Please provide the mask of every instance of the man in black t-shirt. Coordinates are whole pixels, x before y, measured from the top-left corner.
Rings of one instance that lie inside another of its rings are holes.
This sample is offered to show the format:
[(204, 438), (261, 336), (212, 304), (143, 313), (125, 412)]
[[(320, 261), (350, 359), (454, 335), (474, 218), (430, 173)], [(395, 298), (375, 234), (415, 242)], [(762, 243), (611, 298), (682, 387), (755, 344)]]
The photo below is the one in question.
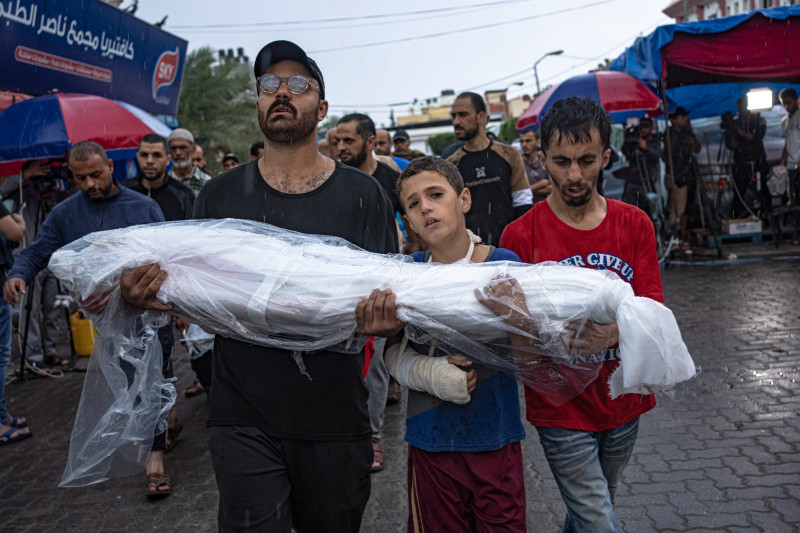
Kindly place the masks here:
[(377, 160), (373, 153), (376, 137), (376, 131), (374, 123), (369, 116), (359, 113), (347, 114), (339, 120), (336, 129), (336, 145), (340, 160), (347, 165), (358, 169), (374, 177), (388, 195), (395, 212), (401, 211), (396, 191), (396, 185), (399, 177), (399, 173), (384, 163)]
[[(376, 141), (376, 129), (373, 121), (369, 116), (359, 113), (347, 114), (339, 120), (336, 130), (337, 149), (342, 162), (373, 176), (378, 182), (387, 194), (396, 213), (402, 212), (396, 192), (396, 186), (400, 173), (394, 170), (384, 163), (377, 160), (373, 154)], [(381, 433), (390, 380), (389, 374), (384, 362), (385, 338), (375, 337), (374, 342), (375, 352), (370, 362), (365, 381), (369, 392), (368, 407), (372, 432), (373, 451), (374, 453), (372, 471), (376, 472), (384, 469), (384, 454), (380, 445)]]
[[(361, 378), (364, 355), (337, 353), (327, 350), (296, 352), (254, 345), (216, 335), (214, 350), (213, 386), (209, 401), (209, 443), (220, 495), (219, 530), (298, 531), (358, 532), (370, 490), (370, 468), (373, 456), (366, 389)], [(238, 218), (265, 222), (294, 231), (338, 236), (366, 250), (382, 254), (397, 250), (397, 236), (391, 206), (382, 188), (370, 176), (329, 159), (318, 152), (316, 126), (327, 114), (324, 80), (315, 62), (293, 43), (278, 40), (264, 47), (258, 54), (254, 68), (257, 81), (259, 123), (265, 136), (264, 157), (219, 175), (206, 184), (195, 202), (194, 218)], [(154, 299), (166, 275), (157, 265), (145, 265), (121, 277), (122, 297), (138, 308), (169, 310), (169, 306)], [(253, 257), (254, 262), (271, 260), (267, 257)], [(302, 359), (305, 374), (296, 360)]]
[(195, 197), (194, 192), (180, 181), (167, 175), (166, 168), (170, 160), (167, 142), (163, 137), (154, 133), (144, 135), (140, 141), (137, 153), (137, 161), (141, 172), (139, 176), (121, 181), (121, 185), (152, 198), (160, 207), (166, 221), (183, 220), (191, 218)]
[(466, 143), (446, 160), (457, 166), (472, 197), (472, 207), (466, 216), (467, 228), (480, 237), (485, 244), (497, 246), (504, 228), (532, 207), (532, 195), (520, 153), (510, 145), (490, 140), (487, 136), (485, 128), (487, 112), (483, 98), (476, 93), (466, 92), (459, 95), (452, 106), (451, 114), (456, 138)]
[[(195, 199), (194, 191), (177, 179), (169, 176), (165, 170), (171, 158), (166, 139), (155, 133), (144, 135), (140, 141), (136, 157), (141, 172), (139, 176), (121, 181), (121, 185), (152, 198), (159, 206), (166, 221), (186, 220), (191, 218)], [(159, 329), (159, 338), (162, 342), (162, 350), (165, 355), (170, 354), (173, 344), (172, 326), (168, 325)], [(169, 425), (172, 435), (178, 431), (178, 427), (174, 408), (170, 414)], [(165, 377), (172, 377), (172, 370), (169, 358), (165, 357)], [(196, 390), (203, 392), (199, 379), (195, 379), (193, 384), (186, 390), (191, 391)], [(175, 444), (170, 435), (167, 444), (169, 450)], [(202, 364), (193, 359), (191, 367), (195, 368)], [(206, 360), (210, 368), (210, 355), (208, 360)], [(182, 321), (177, 322), (182, 325)]]

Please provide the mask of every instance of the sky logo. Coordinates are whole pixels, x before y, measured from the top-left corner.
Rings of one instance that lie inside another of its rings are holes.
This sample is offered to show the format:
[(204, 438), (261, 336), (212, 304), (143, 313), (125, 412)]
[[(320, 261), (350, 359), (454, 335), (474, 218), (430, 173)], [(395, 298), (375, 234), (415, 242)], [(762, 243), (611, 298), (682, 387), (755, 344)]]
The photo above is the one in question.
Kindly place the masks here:
[(175, 80), (177, 76), (179, 57), (179, 52), (177, 48), (173, 51), (167, 51), (162, 53), (156, 63), (153, 79), (152, 90), (153, 99), (158, 101), (157, 95), (159, 88), (171, 85)]

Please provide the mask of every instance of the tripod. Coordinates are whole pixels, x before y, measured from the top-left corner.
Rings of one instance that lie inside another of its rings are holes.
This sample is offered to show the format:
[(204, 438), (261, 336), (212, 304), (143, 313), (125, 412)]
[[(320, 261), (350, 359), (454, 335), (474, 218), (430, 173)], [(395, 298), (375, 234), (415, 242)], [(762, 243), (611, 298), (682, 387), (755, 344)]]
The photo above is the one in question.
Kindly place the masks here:
[(688, 186), (694, 185), (697, 197), (701, 220), (701, 225), (706, 226), (705, 221), (708, 220), (708, 228), (714, 240), (718, 259), (723, 257), (720, 239), (715, 229), (716, 224), (720, 221), (715, 208), (709, 205), (708, 200), (705, 193), (703, 180), (701, 179), (697, 162), (693, 159), (690, 175), (692, 176), (692, 181)]
[[(21, 319), (24, 315), (24, 325), (22, 335), (20, 363), (19, 370), (17, 374), (19, 381), (25, 381), (25, 376), (26, 360), (30, 330), (31, 319), (33, 312), (34, 295), (36, 292), (36, 280), (34, 279), (22, 297), (22, 308)], [(35, 227), (37, 232), (53, 207), (53, 203), (50, 196), (42, 195), (40, 201), (36, 202), (36, 214), (34, 219)], [(66, 322), (68, 332), (70, 336), (70, 353), (69, 364), (64, 368), (58, 368), (62, 370), (72, 371), (76, 360), (76, 355), (73, 343), (71, 341), (71, 333), (69, 330), (69, 311), (68, 307), (64, 306), (64, 311)], [(59, 281), (56, 280), (57, 294), (61, 294), (64, 292)], [(44, 328), (40, 327), (40, 340), (43, 340)], [(40, 298), (44, 296), (44, 287), (40, 287)], [(31, 369), (35, 373), (42, 374), (35, 369)]]
[(658, 261), (660, 265), (667, 261), (676, 243), (675, 233), (672, 227), (668, 224), (663, 207), (661, 189), (656, 190), (643, 153), (638, 149), (634, 149), (631, 158), (637, 172), (638, 180), (645, 194), (647, 205), (647, 213), (654, 227), (656, 240)]

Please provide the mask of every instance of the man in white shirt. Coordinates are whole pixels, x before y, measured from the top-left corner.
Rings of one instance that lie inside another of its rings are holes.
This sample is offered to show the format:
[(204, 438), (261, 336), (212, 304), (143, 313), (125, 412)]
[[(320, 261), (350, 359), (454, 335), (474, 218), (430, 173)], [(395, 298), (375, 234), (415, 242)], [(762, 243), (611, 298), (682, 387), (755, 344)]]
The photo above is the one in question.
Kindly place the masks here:
[[(798, 113), (798, 95), (794, 88), (785, 88), (779, 94), (781, 104), (788, 114), (782, 118), (781, 127), (781, 136), (787, 140), (779, 164), (786, 166), (790, 173), (790, 203), (800, 204), (800, 172), (798, 172), (798, 162), (800, 158), (800, 113)], [(800, 244), (800, 238), (793, 241), (794, 245)]]
[(783, 117), (781, 125), (781, 136), (787, 140), (781, 157), (780, 164), (787, 166), (789, 170), (793, 170), (797, 168), (798, 160), (800, 157), (800, 113), (797, 113), (798, 109), (798, 97), (794, 88), (786, 88), (781, 91), (779, 96), (782, 105), (788, 114)]

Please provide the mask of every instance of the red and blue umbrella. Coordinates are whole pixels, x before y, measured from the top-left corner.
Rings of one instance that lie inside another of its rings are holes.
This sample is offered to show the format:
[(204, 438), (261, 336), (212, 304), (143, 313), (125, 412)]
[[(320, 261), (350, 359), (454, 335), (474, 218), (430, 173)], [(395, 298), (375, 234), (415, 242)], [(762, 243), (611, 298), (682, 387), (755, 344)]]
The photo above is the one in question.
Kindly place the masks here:
[(600, 103), (611, 116), (613, 123), (624, 123), (630, 118), (654, 117), (663, 114), (663, 104), (658, 95), (636, 78), (625, 73), (613, 71), (598, 71), (572, 77), (543, 91), (531, 104), (516, 122), (516, 130), (538, 129), (542, 119), (556, 101), (572, 96), (579, 96), (592, 99)]
[(11, 163), (0, 166), (0, 175), (6, 175), (14, 172), (2, 172), (3, 168), (7, 170), (18, 166), (27, 159), (64, 158), (70, 147), (75, 143), (86, 140), (97, 142), (105, 149), (110, 159), (121, 160), (134, 158), (141, 138), (145, 135), (154, 132), (164, 136), (170, 135), (170, 128), (146, 112), (129, 104), (93, 95), (61, 93), (53, 93), (16, 103), (0, 113), (0, 163)]

